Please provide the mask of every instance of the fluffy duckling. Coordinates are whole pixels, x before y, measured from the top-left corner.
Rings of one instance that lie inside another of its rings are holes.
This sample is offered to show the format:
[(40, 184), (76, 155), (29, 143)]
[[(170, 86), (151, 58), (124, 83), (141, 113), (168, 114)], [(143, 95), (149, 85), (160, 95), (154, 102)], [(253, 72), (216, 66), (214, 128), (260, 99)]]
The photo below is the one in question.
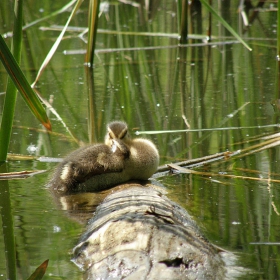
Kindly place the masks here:
[(78, 191), (99, 191), (108, 187), (134, 179), (146, 180), (157, 170), (159, 159), (158, 151), (153, 143), (149, 140), (137, 138), (132, 140), (129, 136), (127, 124), (123, 122), (116, 121), (108, 124), (107, 129), (107, 133), (105, 139), (105, 144), (96, 144), (80, 148), (67, 156), (58, 166), (49, 184), (52, 189), (59, 193)]

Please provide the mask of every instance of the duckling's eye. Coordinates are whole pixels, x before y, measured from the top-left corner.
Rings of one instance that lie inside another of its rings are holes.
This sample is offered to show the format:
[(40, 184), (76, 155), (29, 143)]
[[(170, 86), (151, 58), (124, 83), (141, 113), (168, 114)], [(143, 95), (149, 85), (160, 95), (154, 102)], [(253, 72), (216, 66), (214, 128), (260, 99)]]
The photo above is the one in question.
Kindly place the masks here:
[(126, 127), (118, 134), (118, 138), (121, 139), (125, 138), (127, 134), (127, 132), (128, 132)]
[(110, 139), (114, 139), (115, 138), (113, 133), (109, 132), (109, 135)]
[(126, 138), (124, 137), (128, 134), (126, 132), (124, 135), (120, 135), (119, 139), (120, 138), (121, 139)]

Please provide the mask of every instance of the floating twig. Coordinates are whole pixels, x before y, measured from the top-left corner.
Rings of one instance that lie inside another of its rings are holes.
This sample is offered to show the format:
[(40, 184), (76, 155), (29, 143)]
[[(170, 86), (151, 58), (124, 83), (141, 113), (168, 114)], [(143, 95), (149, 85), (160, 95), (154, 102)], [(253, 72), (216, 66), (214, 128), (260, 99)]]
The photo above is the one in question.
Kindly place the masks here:
[(179, 171), (180, 173), (184, 173), (193, 174), (211, 177), (219, 176), (220, 177), (232, 178), (236, 179), (249, 180), (269, 182), (273, 182), (280, 183), (280, 180), (273, 179), (267, 178), (260, 178), (244, 176), (233, 175), (229, 174), (221, 173), (205, 172), (197, 171), (179, 166), (175, 164), (168, 164), (168, 166), (172, 169)]
[(47, 171), (45, 170), (36, 170), (34, 171), (26, 171), (14, 172), (4, 173), (0, 173), (0, 180), (17, 179), (22, 179), (45, 172)]

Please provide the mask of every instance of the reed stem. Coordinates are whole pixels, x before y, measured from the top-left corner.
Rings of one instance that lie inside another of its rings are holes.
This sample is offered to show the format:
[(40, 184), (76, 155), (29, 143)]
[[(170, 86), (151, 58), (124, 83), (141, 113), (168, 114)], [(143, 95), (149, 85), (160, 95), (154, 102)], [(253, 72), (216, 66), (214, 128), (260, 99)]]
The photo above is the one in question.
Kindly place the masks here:
[[(4, 103), (3, 112), (0, 130), (0, 162), (6, 161), (10, 141), (13, 122), (14, 116), (15, 106), (17, 94), (17, 89), (12, 80), (8, 78), (5, 101)], [(19, 62), (21, 56), (22, 34), (22, 10), (23, 0), (15, 0), (14, 13), (14, 20), (13, 39), (12, 43), (11, 50), (16, 61)]]
[(86, 62), (89, 66), (93, 66), (94, 60), (94, 55), (96, 38), (97, 34), (98, 18), (100, 0), (90, 0), (89, 7), (89, 11), (88, 30), (88, 42), (87, 47)]

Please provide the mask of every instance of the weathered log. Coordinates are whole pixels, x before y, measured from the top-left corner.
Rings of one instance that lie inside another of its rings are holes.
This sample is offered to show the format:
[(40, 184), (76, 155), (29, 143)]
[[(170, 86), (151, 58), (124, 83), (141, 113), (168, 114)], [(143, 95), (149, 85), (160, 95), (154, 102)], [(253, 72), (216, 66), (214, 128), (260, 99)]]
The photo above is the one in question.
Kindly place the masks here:
[(107, 196), (97, 208), (94, 216), (90, 221), (86, 232), (81, 238), (78, 245), (73, 249), (74, 255), (73, 262), (85, 271), (85, 279), (225, 279), (225, 266), (218, 249), (214, 246), (202, 235), (197, 226), (188, 213), (181, 207), (167, 198), (162, 192), (150, 186), (146, 187), (135, 184), (132, 187), (118, 191)]

